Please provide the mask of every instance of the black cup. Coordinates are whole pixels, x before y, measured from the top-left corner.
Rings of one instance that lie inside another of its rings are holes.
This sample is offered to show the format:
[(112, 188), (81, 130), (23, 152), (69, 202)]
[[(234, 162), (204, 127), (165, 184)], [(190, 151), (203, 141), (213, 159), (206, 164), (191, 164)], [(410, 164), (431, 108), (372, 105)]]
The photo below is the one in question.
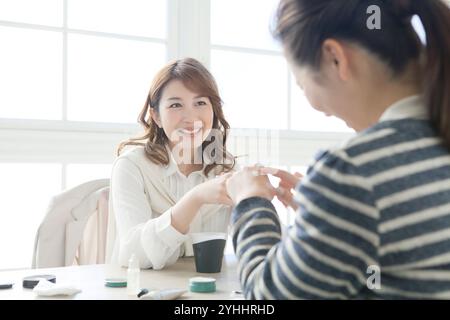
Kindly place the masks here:
[(214, 233), (206, 232), (204, 233), (195, 233), (191, 234), (193, 244), (193, 248), (195, 260), (196, 271), (199, 273), (217, 273), (221, 271), (222, 262), (223, 258), (224, 250), (226, 242), (226, 233)]

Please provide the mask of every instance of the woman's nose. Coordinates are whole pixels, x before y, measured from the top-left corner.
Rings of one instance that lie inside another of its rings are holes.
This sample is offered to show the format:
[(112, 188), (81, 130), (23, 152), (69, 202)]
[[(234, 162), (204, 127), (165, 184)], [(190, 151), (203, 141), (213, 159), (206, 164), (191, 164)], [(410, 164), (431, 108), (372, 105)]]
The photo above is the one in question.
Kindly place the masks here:
[(188, 122), (192, 123), (196, 121), (200, 121), (199, 118), (199, 117), (196, 111), (189, 108), (185, 108), (184, 112), (183, 110), (182, 118), (184, 122)]

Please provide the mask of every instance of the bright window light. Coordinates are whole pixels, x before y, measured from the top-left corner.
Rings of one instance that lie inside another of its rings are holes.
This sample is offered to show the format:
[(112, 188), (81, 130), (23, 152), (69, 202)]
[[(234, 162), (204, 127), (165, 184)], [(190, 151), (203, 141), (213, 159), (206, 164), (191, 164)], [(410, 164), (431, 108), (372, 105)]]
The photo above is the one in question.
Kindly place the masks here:
[(0, 260), (0, 269), (31, 268), (34, 241), (36, 233), (40, 224), (44, 218), (47, 207), (52, 196), (58, 194), (61, 190), (61, 176), (62, 166), (58, 164), (5, 163), (0, 163), (0, 192), (3, 196), (0, 202), (1, 221), (0, 226), (0, 250), (2, 257)]
[(272, 37), (270, 31), (270, 26), (279, 0), (225, 0), (211, 0), (211, 41), (213, 45), (221, 45), (261, 49), (280, 51), (280, 46)]
[[(0, 20), (5, 20), (13, 22), (17, 22), (35, 24), (59, 27), (61, 27), (63, 23), (63, 0), (0, 0)], [(1, 48), (5, 48), (3, 44)]]
[(70, 0), (68, 2), (68, 27), (74, 29), (79, 29), (111, 33), (115, 33), (139, 36), (159, 38), (161, 39), (166, 38), (166, 20), (167, 0)]
[(68, 120), (125, 123), (136, 123), (139, 113), (145, 102), (151, 81), (156, 72), (165, 62), (166, 49), (164, 44), (129, 40), (125, 40), (79, 35), (69, 35), (68, 68)]
[(38, 119), (61, 119), (62, 110), (62, 35), (56, 32), (13, 28), (0, 26), (0, 43), (2, 44), (0, 64), (0, 86), (1, 90), (0, 99), (0, 117), (7, 118)]
[(287, 67), (284, 58), (280, 56), (263, 55), (217, 50), (213, 50), (211, 58), (211, 69), (218, 83), (224, 102), (224, 112), (232, 128), (252, 128), (287, 129)]
[(112, 164), (68, 164), (66, 168), (66, 189), (72, 188), (89, 181), (99, 179), (109, 179), (111, 174)]

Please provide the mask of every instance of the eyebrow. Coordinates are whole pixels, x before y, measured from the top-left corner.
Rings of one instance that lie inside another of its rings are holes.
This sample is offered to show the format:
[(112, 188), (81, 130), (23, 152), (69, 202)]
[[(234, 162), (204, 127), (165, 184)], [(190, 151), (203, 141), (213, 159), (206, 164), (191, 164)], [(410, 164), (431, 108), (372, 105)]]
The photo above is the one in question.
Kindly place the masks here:
[[(172, 97), (167, 99), (168, 101), (177, 100), (182, 100), (181, 98), (177, 97)], [(206, 98), (206, 96), (205, 96), (197, 96), (193, 99)]]

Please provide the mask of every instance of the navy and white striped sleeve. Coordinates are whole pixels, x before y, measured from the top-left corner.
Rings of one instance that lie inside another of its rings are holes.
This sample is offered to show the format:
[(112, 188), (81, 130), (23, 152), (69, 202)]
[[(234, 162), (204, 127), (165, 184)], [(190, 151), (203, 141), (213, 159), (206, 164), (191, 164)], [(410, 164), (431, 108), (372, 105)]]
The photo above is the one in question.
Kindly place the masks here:
[(299, 206), (294, 225), (289, 228), (286, 235), (282, 237), (279, 219), (271, 202), (266, 199), (256, 197), (243, 200), (234, 208), (232, 217), (233, 227), (232, 235), (234, 248), (239, 261), (238, 268), (242, 288), (247, 299), (344, 299), (360, 297), (366, 289), (367, 269), (370, 265), (378, 265), (378, 255), (379, 239), (377, 231), (378, 212), (374, 203), (371, 188), (355, 166), (345, 157), (327, 153), (308, 170), (308, 174), (296, 188), (295, 199)]

